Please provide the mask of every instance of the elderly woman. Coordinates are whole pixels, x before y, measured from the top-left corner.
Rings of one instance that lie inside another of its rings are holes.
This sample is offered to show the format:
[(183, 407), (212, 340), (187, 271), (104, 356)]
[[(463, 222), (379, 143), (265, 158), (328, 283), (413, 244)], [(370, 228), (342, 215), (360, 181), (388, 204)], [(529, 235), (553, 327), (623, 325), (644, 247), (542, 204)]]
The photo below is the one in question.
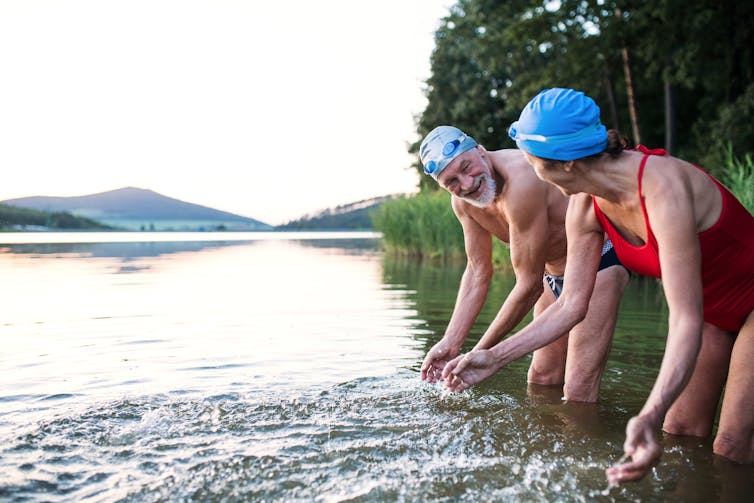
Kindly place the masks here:
[(754, 463), (754, 248), (754, 218), (722, 184), (696, 166), (658, 150), (627, 150), (617, 131), (607, 131), (600, 122), (599, 109), (592, 99), (572, 89), (547, 89), (536, 96), (523, 111), (508, 131), (540, 178), (557, 186), (564, 194), (572, 194), (566, 221), (568, 248), (564, 290), (559, 299), (527, 327), (489, 350), (476, 350), (455, 359), (443, 369), (447, 388), (457, 392), (486, 378), (510, 362), (546, 344), (583, 319), (595, 281), (604, 231), (608, 234), (623, 265), (638, 273), (661, 278), (669, 312), (666, 348), (656, 381), (643, 408), (627, 424), (624, 451), (631, 460), (606, 470), (611, 483), (641, 479), (659, 459), (662, 451), (656, 435), (660, 427), (669, 434), (709, 437), (724, 386), (725, 393), (713, 452), (740, 463)]

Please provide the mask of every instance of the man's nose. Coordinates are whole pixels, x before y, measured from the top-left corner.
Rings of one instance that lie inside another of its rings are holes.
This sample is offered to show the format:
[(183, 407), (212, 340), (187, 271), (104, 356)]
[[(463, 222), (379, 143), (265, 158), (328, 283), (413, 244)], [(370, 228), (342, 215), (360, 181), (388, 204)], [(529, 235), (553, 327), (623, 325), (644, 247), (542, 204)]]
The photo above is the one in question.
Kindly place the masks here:
[(467, 174), (459, 174), (458, 179), (460, 187), (464, 192), (473, 187), (475, 181), (475, 177)]

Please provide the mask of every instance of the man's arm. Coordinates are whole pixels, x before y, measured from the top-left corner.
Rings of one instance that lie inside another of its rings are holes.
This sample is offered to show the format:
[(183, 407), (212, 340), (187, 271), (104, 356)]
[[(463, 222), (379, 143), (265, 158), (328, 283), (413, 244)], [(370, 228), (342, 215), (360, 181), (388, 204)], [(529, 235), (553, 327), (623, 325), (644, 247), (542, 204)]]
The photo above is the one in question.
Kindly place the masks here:
[(430, 349), (423, 362), (421, 369), (421, 379), (433, 382), (437, 381), (446, 363), (459, 354), (461, 347), (484, 304), (492, 274), (492, 238), (490, 233), (482, 227), (465, 212), (462, 203), (455, 196), (452, 200), (452, 207), (463, 229), (467, 264), (460, 283), (453, 312), (443, 339)]
[(547, 199), (547, 186), (537, 179), (508, 193), (503, 205), (509, 227), (510, 257), (515, 276), (515, 284), (489, 327), (474, 349), (488, 349), (496, 344), (516, 327), (533, 307), (543, 292), (543, 275), (548, 246), (549, 226)]

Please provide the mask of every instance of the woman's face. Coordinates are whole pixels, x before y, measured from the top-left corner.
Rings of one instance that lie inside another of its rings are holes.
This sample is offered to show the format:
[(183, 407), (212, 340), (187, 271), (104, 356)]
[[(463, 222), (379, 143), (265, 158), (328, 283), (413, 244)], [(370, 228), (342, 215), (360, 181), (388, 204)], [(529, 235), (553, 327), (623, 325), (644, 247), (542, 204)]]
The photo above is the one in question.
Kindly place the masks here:
[(567, 167), (568, 163), (559, 161), (546, 160), (524, 152), (523, 153), (527, 161), (532, 167), (539, 179), (552, 184), (559, 188), (565, 195), (569, 195), (573, 193), (568, 189), (571, 184), (573, 177), (570, 171)]
[(544, 181), (550, 181), (548, 178), (548, 171), (545, 165), (545, 160), (541, 158), (535, 156), (523, 151), (524, 156), (539, 178)]

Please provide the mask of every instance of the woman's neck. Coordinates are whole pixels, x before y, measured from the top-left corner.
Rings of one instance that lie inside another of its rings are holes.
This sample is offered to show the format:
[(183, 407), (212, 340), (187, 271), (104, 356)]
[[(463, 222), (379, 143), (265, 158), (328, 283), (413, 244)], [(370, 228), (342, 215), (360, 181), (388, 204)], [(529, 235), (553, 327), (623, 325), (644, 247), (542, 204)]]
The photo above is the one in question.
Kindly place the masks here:
[(581, 170), (580, 177), (583, 181), (581, 191), (618, 205), (625, 201), (634, 199), (638, 189), (637, 184), (637, 176), (638, 166), (640, 161), (633, 152), (624, 151), (616, 158), (604, 154), (599, 158), (589, 162), (577, 162), (573, 168)]

